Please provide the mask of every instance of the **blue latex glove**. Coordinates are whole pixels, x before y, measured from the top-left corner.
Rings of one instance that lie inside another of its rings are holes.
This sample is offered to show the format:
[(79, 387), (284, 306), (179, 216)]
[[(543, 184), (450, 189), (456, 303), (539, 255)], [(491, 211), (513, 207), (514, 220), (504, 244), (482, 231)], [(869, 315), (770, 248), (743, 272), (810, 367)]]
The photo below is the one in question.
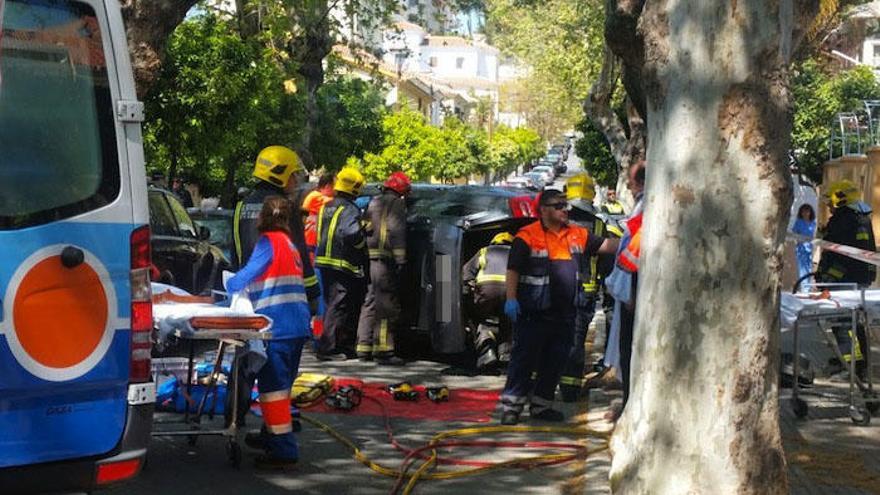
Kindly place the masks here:
[(515, 323), (521, 311), (520, 306), (517, 300), (513, 299), (510, 299), (505, 301), (504, 308), (504, 312), (508, 319), (513, 323)]

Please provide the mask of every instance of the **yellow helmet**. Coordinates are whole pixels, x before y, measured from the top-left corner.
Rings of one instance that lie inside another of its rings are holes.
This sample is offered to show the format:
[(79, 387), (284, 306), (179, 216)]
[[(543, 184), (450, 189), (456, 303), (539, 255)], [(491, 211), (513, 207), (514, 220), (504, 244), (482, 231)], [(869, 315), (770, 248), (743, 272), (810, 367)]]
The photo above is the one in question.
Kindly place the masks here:
[(514, 240), (514, 236), (507, 232), (502, 232), (495, 235), (491, 241), (491, 245), (511, 244)]
[(303, 166), (301, 160), (293, 150), (283, 146), (270, 146), (263, 149), (258, 155), (255, 164), (253, 175), (255, 177), (279, 187), (286, 187), (291, 175), (296, 172), (303, 171)]
[(350, 194), (355, 196), (359, 195), (364, 183), (364, 178), (360, 171), (353, 167), (346, 167), (338, 172), (334, 186), (334, 190), (337, 191)]
[(834, 182), (829, 186), (826, 197), (832, 208), (837, 208), (852, 204), (860, 200), (861, 196), (859, 189), (852, 181), (845, 179)]
[(595, 196), (595, 184), (592, 178), (587, 173), (580, 173), (569, 178), (566, 183), (566, 198), (570, 201), (580, 199), (588, 201), (592, 201)]

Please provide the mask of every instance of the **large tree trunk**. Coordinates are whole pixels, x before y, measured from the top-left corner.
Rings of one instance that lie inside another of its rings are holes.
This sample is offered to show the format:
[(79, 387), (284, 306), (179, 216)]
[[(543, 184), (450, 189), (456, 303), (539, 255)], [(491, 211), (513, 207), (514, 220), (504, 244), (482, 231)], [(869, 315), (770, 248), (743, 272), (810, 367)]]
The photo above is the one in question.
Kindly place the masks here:
[(131, 55), (138, 97), (143, 98), (157, 79), (159, 69), (164, 58), (164, 51), (167, 40), (176, 27), (182, 22), (186, 14), (198, 0), (120, 0), (121, 8), (126, 27), (129, 49)]
[(603, 64), (598, 78), (592, 86), (589, 94), (583, 104), (585, 114), (599, 131), (603, 133), (609, 145), (610, 150), (618, 166), (618, 183), (616, 189), (620, 198), (632, 207), (633, 198), (625, 186), (625, 180), (629, 166), (645, 158), (646, 146), (645, 123), (631, 99), (627, 98), (626, 106), (627, 112), (627, 126), (622, 122), (612, 107), (613, 100), (622, 68), (621, 60), (606, 46), (603, 57)]
[(292, 18), (295, 35), (290, 44), (290, 55), (297, 65), (296, 70), (305, 83), (306, 94), (305, 111), (305, 124), (301, 132), (297, 150), (306, 167), (311, 170), (315, 165), (311, 149), (311, 143), (320, 118), (317, 100), (317, 93), (324, 80), (323, 60), (331, 53), (334, 41), (330, 25), (329, 12), (330, 6), (326, 0), (311, 2), (308, 9), (295, 13)]
[(643, 73), (649, 137), (646, 205), (632, 369), (632, 394), (613, 437), (612, 489), (615, 493), (788, 494), (785, 462), (778, 425), (778, 320), (782, 245), (791, 197), (786, 157), (789, 140), (790, 119), (786, 69), (792, 50), (794, 25), (807, 21), (817, 1), (771, 0), (662, 0), (646, 2), (638, 24), (645, 48)]

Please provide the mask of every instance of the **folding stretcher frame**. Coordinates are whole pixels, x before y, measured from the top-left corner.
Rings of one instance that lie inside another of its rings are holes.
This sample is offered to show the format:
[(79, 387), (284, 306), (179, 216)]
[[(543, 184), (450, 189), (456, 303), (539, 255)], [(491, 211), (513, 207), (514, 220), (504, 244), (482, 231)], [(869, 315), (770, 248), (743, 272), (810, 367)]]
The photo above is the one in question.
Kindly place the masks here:
[[(235, 468), (240, 466), (242, 456), (238, 423), (238, 386), (240, 353), (236, 352), (227, 381), (227, 394), (231, 390), (232, 398), (226, 401), (230, 408), (226, 413), (228, 426), (220, 429), (202, 429), (200, 424), (203, 414), (207, 412), (212, 420), (217, 400), (217, 387), (225, 351), (230, 347), (240, 347), (250, 340), (269, 340), (273, 337), (271, 331), (243, 328), (232, 328), (236, 319), (217, 317), (194, 317), (189, 320), (190, 324), (185, 328), (176, 328), (172, 333), (176, 338), (189, 340), (188, 370), (186, 384), (187, 401), (192, 395), (195, 340), (216, 340), (218, 344), (217, 355), (200, 401), (193, 415), (190, 415), (190, 408), (188, 403), (184, 416), (185, 429), (165, 430), (153, 431), (152, 436), (186, 436), (191, 445), (195, 444), (198, 436), (210, 435), (227, 437), (226, 452), (229, 460)], [(202, 325), (216, 323), (225, 328), (206, 328)], [(211, 406), (206, 409), (207, 397), (214, 391)]]
[[(799, 337), (800, 324), (804, 321), (815, 321), (824, 335), (835, 356), (842, 363), (846, 362), (837, 344), (833, 331), (833, 324), (849, 320), (851, 344), (851, 358), (848, 363), (849, 387), (848, 391), (850, 419), (857, 425), (869, 425), (872, 412), (876, 413), (880, 404), (873, 390), (871, 348), (870, 336), (871, 331), (865, 298), (865, 289), (860, 290), (853, 284), (813, 284), (812, 288), (819, 291), (831, 289), (848, 289), (860, 292), (860, 301), (848, 301), (831, 306), (806, 303), (798, 312), (792, 328), (793, 352), (792, 408), (797, 417), (802, 418), (807, 417), (808, 407), (805, 401), (800, 398), (799, 385), (800, 352)], [(861, 319), (865, 324), (866, 344), (862, 350), (867, 371), (866, 380), (862, 381), (856, 374), (855, 350), (858, 346), (856, 327)], [(835, 293), (830, 291), (832, 302)], [(804, 303), (811, 300), (803, 298)]]

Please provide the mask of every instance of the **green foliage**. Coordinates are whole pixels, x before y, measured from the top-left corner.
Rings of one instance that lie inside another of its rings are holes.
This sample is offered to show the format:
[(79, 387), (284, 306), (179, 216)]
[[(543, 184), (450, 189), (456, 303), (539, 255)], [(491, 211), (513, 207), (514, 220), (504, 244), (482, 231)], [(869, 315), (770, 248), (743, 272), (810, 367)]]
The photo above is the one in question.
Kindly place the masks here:
[(590, 175), (596, 183), (608, 187), (616, 187), (618, 176), (618, 166), (611, 152), (606, 138), (592, 123), (589, 119), (585, 118), (578, 125), (576, 129), (584, 135), (575, 142), (575, 153), (582, 161), (582, 166)]
[(148, 168), (176, 175), (184, 174), (200, 184), (205, 194), (231, 193), (225, 190), (248, 177), (253, 158), (259, 149), (270, 144), (291, 144), (301, 123), (297, 116), (302, 115), (302, 102), (294, 95), (285, 94), (283, 90), (283, 75), (275, 65), (265, 60), (259, 45), (242, 41), (231, 23), (210, 13), (182, 23), (170, 38), (167, 49), (167, 57), (157, 83), (146, 100), (145, 144)]
[(434, 127), (428, 124), (423, 115), (405, 105), (401, 110), (387, 115), (382, 124), (384, 134), (381, 151), (377, 153), (366, 153), (362, 160), (357, 160), (369, 180), (382, 180), (392, 172), (400, 170), (405, 172), (416, 181), (438, 180), (447, 182), (474, 174), (507, 173), (519, 165), (540, 157), (544, 150), (544, 143), (534, 130), (523, 128), (511, 129), (505, 126), (499, 126), (490, 138), (484, 130), (470, 126), (454, 118), (447, 118), (442, 127)]
[(828, 157), (829, 135), (837, 113), (864, 110), (862, 100), (880, 99), (880, 85), (869, 67), (860, 66), (831, 75), (818, 63), (811, 58), (797, 65), (792, 82), (792, 90), (794, 113), (794, 123), (792, 137), (792, 146), (796, 153), (801, 168), (812, 180), (820, 181), (822, 174), (821, 167)]
[(382, 123), (385, 112), (384, 99), (378, 86), (356, 78), (336, 77), (321, 86), (318, 93), (319, 121), (315, 136), (312, 142), (312, 151), (316, 165), (330, 171), (337, 171), (343, 167), (350, 156), (363, 156), (366, 152), (377, 152), (381, 144), (383, 132)]
[[(229, 202), (237, 188), (250, 180), (254, 157), (265, 146), (278, 144), (294, 148), (305, 124), (305, 95), (301, 92), (285, 91), (285, 84), (292, 77), (260, 39), (243, 40), (238, 32), (236, 23), (209, 13), (183, 22), (169, 40), (166, 60), (156, 86), (146, 100), (145, 146), (149, 168), (173, 175), (184, 175), (200, 185), (204, 195), (223, 195)], [(382, 119), (385, 113), (384, 100), (378, 88), (369, 82), (332, 75), (319, 91), (317, 102), (320, 116), (312, 143), (312, 151), (317, 164), (331, 170), (341, 169), (348, 157), (378, 150), (382, 139)]]
[(588, 95), (592, 78), (599, 72), (604, 41), (604, 3), (600, 0), (556, 0), (534, 1), (512, 0), (486, 0), (487, 30), (491, 42), (505, 53), (516, 57), (531, 69), (520, 87), (517, 110), (525, 113), (531, 126), (537, 129), (544, 139), (554, 139), (563, 131), (570, 129), (582, 118), (580, 102)]

